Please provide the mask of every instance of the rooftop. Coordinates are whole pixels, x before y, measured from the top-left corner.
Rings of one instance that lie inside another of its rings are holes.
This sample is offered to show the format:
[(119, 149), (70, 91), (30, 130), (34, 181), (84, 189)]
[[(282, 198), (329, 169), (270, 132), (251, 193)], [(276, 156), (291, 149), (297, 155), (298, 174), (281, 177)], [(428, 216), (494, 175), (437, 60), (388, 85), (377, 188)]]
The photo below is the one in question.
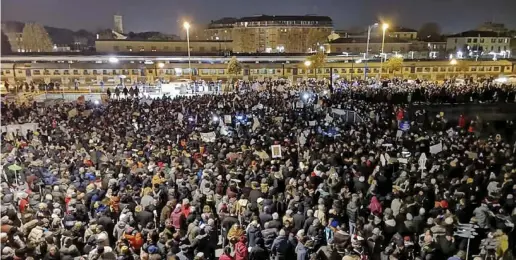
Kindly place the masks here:
[[(355, 37), (353, 38), (341, 38), (331, 41), (330, 44), (333, 43), (367, 43), (367, 39), (366, 37), (362, 37), (358, 38), (359, 37)], [(397, 38), (386, 37), (385, 39), (385, 43), (410, 43), (410, 41), (405, 40)], [(374, 37), (370, 38), (370, 43), (380, 43), (382, 42), (382, 38), (381, 38)]]
[(508, 35), (501, 33), (490, 31), (485, 31), (473, 30), (469, 30), (471, 31), (467, 31), (452, 35), (447, 36), (450, 38), (470, 37), (508, 37)]
[(261, 16), (257, 16), (243, 17), (238, 20), (238, 22), (245, 22), (266, 21), (313, 21), (328, 22), (332, 22), (331, 18), (327, 16), (315, 16), (311, 15), (297, 16), (293, 16), (271, 15), (259, 15)]
[[(184, 40), (148, 40), (142, 39), (144, 40), (136, 39), (97, 39), (96, 42), (182, 42), (186, 43), (188, 41)], [(218, 42), (216, 43), (225, 42), (233, 42), (230, 40), (190, 40), (190, 42), (201, 42), (199, 43), (206, 42)]]
[(216, 20), (212, 20), (210, 23), (210, 25), (212, 25), (219, 24), (217, 25), (233, 24), (238, 21), (238, 18), (230, 17), (223, 17), (223, 18)]

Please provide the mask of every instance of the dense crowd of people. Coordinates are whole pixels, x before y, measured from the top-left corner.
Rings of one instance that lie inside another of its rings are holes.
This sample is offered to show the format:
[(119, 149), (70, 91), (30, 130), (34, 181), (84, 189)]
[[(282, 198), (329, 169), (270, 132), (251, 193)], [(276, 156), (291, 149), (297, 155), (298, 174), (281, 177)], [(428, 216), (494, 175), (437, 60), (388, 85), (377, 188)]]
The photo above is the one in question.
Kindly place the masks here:
[[(246, 85), (232, 93), (155, 99), (114, 97), (107, 102), (81, 102), (41, 104), (1, 104), (2, 126), (37, 122), (37, 128), (26, 132), (7, 130), (2, 134), (1, 219), (1, 259), (189, 259), (251, 260), (364, 259), (467, 259), (514, 259), (516, 210), (514, 199), (516, 192), (515, 146), (499, 135), (481, 139), (472, 121), (463, 119), (457, 124), (423, 111), (410, 118), (410, 127), (400, 125), (408, 119), (407, 106), (414, 102), (514, 102), (513, 87), (475, 84), (464, 86), (431, 85), (419, 86), (401, 82), (372, 87), (350, 82), (323, 88), (316, 82), (304, 82), (294, 90), (280, 81)], [(359, 114), (362, 120), (348, 121), (343, 117), (349, 110)]]

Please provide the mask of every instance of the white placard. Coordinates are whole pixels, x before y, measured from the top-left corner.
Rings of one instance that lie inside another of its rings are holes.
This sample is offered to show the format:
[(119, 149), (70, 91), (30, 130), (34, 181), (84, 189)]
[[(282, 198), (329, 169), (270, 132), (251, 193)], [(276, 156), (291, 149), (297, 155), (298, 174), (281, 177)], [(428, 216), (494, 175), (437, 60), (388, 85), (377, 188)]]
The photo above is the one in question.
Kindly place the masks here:
[(399, 163), (403, 164), (407, 164), (408, 163), (408, 159), (404, 158), (399, 158), (397, 159)]
[(315, 126), (316, 125), (316, 121), (309, 121), (309, 126)]
[(253, 120), (252, 131), (254, 131), (261, 125), (257, 117), (253, 117)]
[(333, 120), (333, 118), (328, 114), (326, 114), (325, 121), (328, 122), (332, 122)]
[(282, 157), (281, 152), (281, 145), (272, 145), (271, 148), (272, 154), (272, 158), (280, 158)]
[(232, 118), (231, 115), (224, 115), (224, 123), (229, 124), (233, 123), (232, 122)]
[(335, 114), (340, 115), (344, 115), (346, 114), (346, 110), (340, 109), (332, 108), (332, 112)]
[(178, 113), (177, 119), (179, 122), (183, 121), (184, 116), (183, 115), (182, 113)]
[(17, 124), (18, 125), (7, 125), (6, 128), (8, 134), (16, 134), (19, 129), (20, 131), (21, 127), (21, 126)]
[(430, 151), (431, 154), (436, 154), (442, 151), (443, 149), (442, 143), (440, 143), (429, 147)]
[(419, 159), (418, 160), (419, 169), (421, 170), (425, 170), (426, 168), (426, 164), (427, 158), (425, 153), (422, 153)]
[(215, 132), (209, 132), (207, 133), (200, 133), (201, 137), (201, 139), (205, 142), (215, 142), (216, 138), (216, 136)]
[(403, 132), (404, 131), (398, 130), (397, 129), (396, 138), (400, 138), (402, 136)]
[(305, 105), (301, 102), (299, 101), (297, 102), (296, 103), (296, 108), (303, 108), (304, 106)]

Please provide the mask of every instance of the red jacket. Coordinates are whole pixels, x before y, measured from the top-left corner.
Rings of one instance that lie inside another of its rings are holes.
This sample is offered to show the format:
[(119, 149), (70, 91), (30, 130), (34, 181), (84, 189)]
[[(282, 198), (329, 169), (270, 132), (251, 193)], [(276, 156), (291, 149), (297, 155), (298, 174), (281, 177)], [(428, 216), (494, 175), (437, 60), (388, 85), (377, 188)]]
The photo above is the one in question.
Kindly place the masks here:
[(233, 260), (235, 259), (230, 256), (225, 254), (222, 254), (219, 258), (219, 260)]
[(397, 112), (397, 113), (396, 117), (398, 121), (399, 121), (403, 120), (404, 116), (404, 112), (403, 109), (399, 109)]
[(248, 248), (246, 243), (247, 241), (245, 240), (247, 240), (245, 236), (242, 236), (239, 241), (235, 245), (235, 260), (247, 260), (248, 258)]
[(458, 124), (460, 128), (464, 128), (466, 124), (464, 116), (460, 116), (459, 119), (459, 120)]

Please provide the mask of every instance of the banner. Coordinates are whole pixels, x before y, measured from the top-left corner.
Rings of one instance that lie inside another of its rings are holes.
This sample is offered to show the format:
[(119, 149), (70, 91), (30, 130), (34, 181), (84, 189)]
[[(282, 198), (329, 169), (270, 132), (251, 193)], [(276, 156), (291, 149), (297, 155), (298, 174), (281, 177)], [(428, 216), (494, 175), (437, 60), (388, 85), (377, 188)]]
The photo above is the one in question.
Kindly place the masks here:
[(1, 132), (11, 134), (9, 133), (16, 134), (18, 130), (21, 134), (26, 135), (28, 130), (30, 130), (34, 132), (39, 128), (39, 124), (37, 123), (28, 123), (24, 124), (13, 124), (1, 127)]

